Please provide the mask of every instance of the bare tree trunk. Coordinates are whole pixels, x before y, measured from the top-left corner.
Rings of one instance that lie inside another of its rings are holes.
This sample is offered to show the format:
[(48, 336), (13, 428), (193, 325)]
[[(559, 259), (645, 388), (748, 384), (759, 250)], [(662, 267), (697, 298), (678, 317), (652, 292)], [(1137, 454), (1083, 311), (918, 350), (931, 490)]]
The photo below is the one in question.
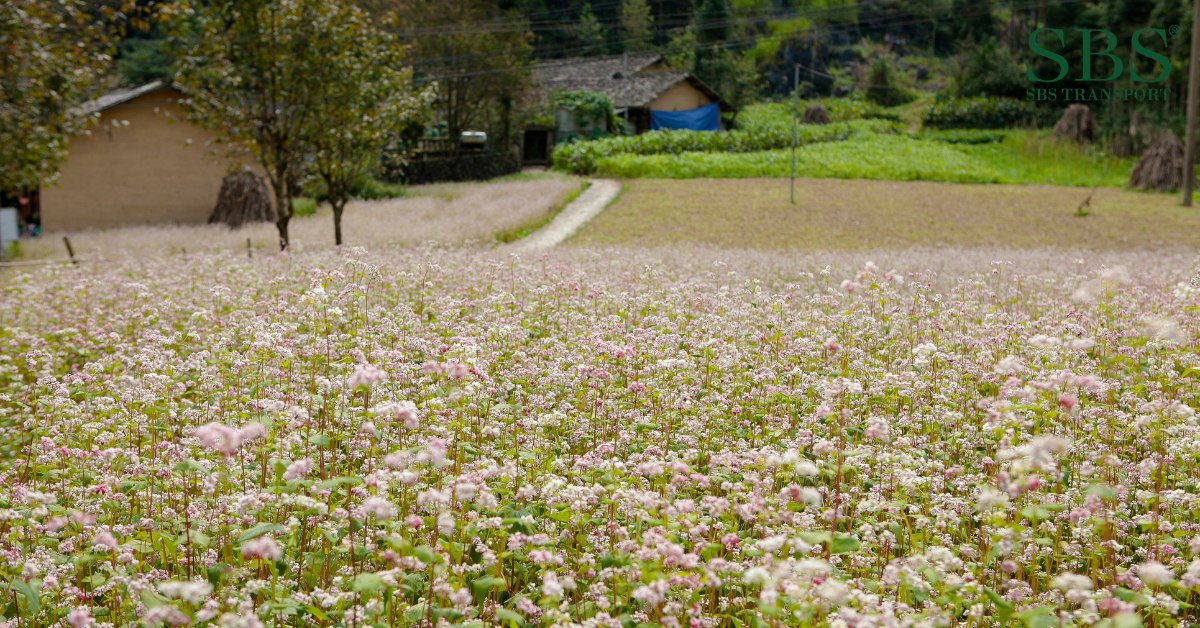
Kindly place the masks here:
[(286, 180), (286, 173), (277, 172), (271, 183), (276, 205), (276, 224), (279, 235), (280, 251), (286, 250), (289, 244), (288, 229), (288, 224), (292, 214), (290, 196)]
[(280, 238), (280, 250), (285, 251), (288, 247), (289, 243), (288, 226), (289, 219), (281, 215), (277, 223), (277, 227)]
[(343, 244), (342, 225), (342, 215), (346, 204), (345, 200), (331, 202), (331, 205), (333, 213), (335, 232), (335, 245), (339, 246)]

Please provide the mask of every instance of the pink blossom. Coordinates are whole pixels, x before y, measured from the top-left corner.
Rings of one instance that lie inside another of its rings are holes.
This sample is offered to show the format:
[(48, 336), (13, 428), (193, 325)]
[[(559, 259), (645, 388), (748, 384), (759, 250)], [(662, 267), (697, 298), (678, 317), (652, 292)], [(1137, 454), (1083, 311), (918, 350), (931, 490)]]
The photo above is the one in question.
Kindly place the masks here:
[(71, 628), (85, 628), (93, 625), (94, 621), (89, 608), (81, 607), (71, 610), (68, 614), (67, 621)]
[(361, 364), (355, 366), (354, 370), (348, 381), (348, 386), (352, 389), (362, 386), (370, 388), (387, 380), (388, 376), (386, 372), (370, 364)]
[(92, 540), (92, 546), (96, 551), (105, 552), (115, 551), (118, 545), (118, 541), (112, 533), (106, 530), (102, 530), (95, 535)]
[(291, 463), (287, 466), (283, 475), (283, 479), (289, 481), (304, 477), (310, 472), (313, 467), (313, 462), (308, 459), (302, 459)]
[(196, 435), (204, 446), (225, 456), (229, 456), (237, 450), (241, 443), (241, 434), (239, 430), (220, 423), (211, 422), (197, 429)]
[(271, 561), (278, 561), (282, 556), (282, 549), (278, 542), (267, 536), (261, 536), (243, 543), (241, 547), (241, 551), (243, 558), (261, 559)]

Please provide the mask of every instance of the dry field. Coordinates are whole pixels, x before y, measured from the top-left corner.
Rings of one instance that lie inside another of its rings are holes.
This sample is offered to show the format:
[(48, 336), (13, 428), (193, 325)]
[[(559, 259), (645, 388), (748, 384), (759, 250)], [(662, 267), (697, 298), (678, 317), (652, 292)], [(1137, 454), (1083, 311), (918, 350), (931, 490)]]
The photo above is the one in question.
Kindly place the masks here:
[[(563, 200), (580, 186), (579, 179), (563, 176), (486, 183), (439, 184), (412, 187), (406, 197), (379, 201), (354, 201), (347, 208), (343, 220), (345, 243), (353, 245), (407, 245), (428, 243), (461, 244), (473, 241), (490, 242), (496, 235), (539, 222), (549, 213), (559, 209)], [(277, 234), (274, 224), (260, 224), (238, 230), (217, 226), (153, 226), (48, 235), (42, 238), (20, 242), (24, 259), (37, 259), (66, 257), (61, 235), (69, 235), (77, 255), (87, 258), (106, 258), (226, 250), (244, 250), (249, 237), (255, 248), (267, 252), (276, 250)], [(332, 246), (333, 227), (330, 208), (323, 206), (313, 215), (293, 219), (290, 232), (297, 249)]]
[[(1200, 243), (1200, 209), (1182, 208), (1176, 196), (1103, 188), (1095, 190), (1049, 186), (975, 185), (918, 182), (806, 179), (797, 180), (797, 206), (789, 205), (787, 179), (728, 180), (646, 180), (626, 181), (623, 196), (569, 242), (578, 245), (658, 246), (692, 244), (751, 249), (849, 250), (860, 251), (928, 246), (1083, 249), (1098, 251), (1177, 248), (1195, 249)], [(1091, 194), (1089, 216), (1075, 217), (1076, 208)]]

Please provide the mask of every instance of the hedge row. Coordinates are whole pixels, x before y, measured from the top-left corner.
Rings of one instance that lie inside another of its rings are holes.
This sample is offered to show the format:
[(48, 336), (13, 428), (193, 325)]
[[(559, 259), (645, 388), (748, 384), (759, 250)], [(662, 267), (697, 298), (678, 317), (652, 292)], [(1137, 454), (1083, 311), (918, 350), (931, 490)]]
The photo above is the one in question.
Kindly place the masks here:
[[(555, 169), (577, 174), (591, 174), (595, 172), (598, 160), (616, 155), (661, 155), (697, 152), (748, 153), (791, 147), (792, 141), (791, 128), (764, 127), (755, 129), (718, 132), (675, 130), (651, 131), (640, 135), (615, 137), (593, 141), (577, 142), (559, 145), (552, 154), (552, 164)], [(873, 119), (835, 123), (827, 125), (801, 125), (798, 130), (798, 143), (802, 145), (818, 142), (839, 141), (864, 133), (900, 133), (903, 126), (893, 121)]]
[(384, 173), (385, 180), (413, 185), (441, 182), (484, 180), (516, 173), (522, 169), (520, 157), (511, 153), (488, 152), (486, 153), (465, 153), (452, 157), (411, 161)]
[(995, 129), (1010, 128), (1031, 122), (1035, 119), (1036, 113), (1029, 103), (1017, 99), (988, 97), (954, 99), (934, 104), (926, 113), (923, 120), (925, 126), (944, 129)]

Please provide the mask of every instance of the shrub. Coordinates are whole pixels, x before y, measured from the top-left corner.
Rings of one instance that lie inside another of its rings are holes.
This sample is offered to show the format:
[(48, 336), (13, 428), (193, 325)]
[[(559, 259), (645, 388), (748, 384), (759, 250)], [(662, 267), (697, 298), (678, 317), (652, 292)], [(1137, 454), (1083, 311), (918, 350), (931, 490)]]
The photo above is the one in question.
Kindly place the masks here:
[(923, 139), (953, 144), (990, 144), (1004, 141), (1010, 132), (1002, 130), (962, 129), (934, 130), (923, 130), (919, 137)]
[[(351, 194), (352, 198), (367, 200), (377, 200), (402, 197), (405, 192), (405, 185), (395, 182), (384, 182), (369, 174), (363, 174), (356, 180)], [(327, 193), (325, 183), (318, 177), (311, 177), (302, 188), (302, 193), (306, 196), (321, 202), (327, 200)]]
[[(680, 130), (661, 130), (628, 137), (613, 137), (602, 140), (564, 144), (556, 147), (552, 155), (553, 168), (577, 174), (590, 174), (596, 171), (596, 164), (601, 159), (621, 154), (640, 155), (675, 154), (691, 152), (745, 153), (791, 147), (792, 136), (790, 123), (785, 127), (780, 124), (720, 133)], [(803, 125), (798, 130), (798, 144), (843, 140), (864, 133), (898, 133), (902, 129), (898, 123), (884, 120), (860, 120), (826, 125)]]
[(914, 96), (897, 84), (896, 71), (890, 59), (884, 56), (879, 56), (871, 64), (868, 74), (868, 82), (865, 92), (868, 100), (881, 106), (888, 107), (905, 104), (914, 100)]
[(947, 129), (991, 129), (1010, 128), (1032, 121), (1035, 113), (1030, 105), (1023, 101), (1007, 98), (978, 97), (972, 98), (947, 100), (934, 104), (926, 113), (923, 119), (924, 126)]
[(484, 180), (515, 173), (520, 171), (521, 165), (519, 157), (511, 153), (486, 152), (482, 153), (461, 154), (447, 158), (412, 161), (404, 165), (402, 169), (391, 171), (385, 179), (395, 182), (399, 181), (412, 185), (440, 182), (448, 182)]
[(318, 205), (318, 201), (312, 197), (302, 196), (293, 199), (293, 204), (294, 216), (298, 217), (314, 215)]
[(1022, 66), (1013, 54), (1005, 47), (997, 45), (996, 40), (992, 37), (971, 54), (957, 80), (956, 94), (960, 97), (986, 97), (1019, 98), (1023, 96), (1028, 85)]

